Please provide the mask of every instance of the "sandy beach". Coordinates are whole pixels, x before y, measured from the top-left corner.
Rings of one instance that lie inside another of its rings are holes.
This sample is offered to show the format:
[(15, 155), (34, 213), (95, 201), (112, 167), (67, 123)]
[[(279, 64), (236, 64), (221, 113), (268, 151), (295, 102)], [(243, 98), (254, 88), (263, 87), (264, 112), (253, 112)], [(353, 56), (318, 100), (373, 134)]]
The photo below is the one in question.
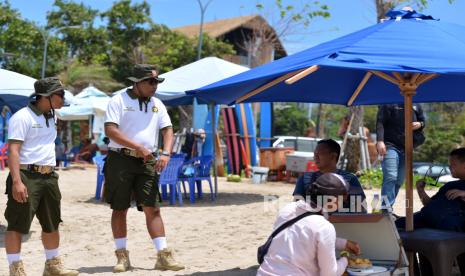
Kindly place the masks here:
[[(256, 267), (256, 248), (263, 243), (270, 233), (279, 205), (288, 203), (295, 184), (276, 182), (256, 185), (252, 184), (250, 179), (245, 179), (240, 183), (226, 182), (225, 178), (219, 178), (218, 187), (219, 193), (216, 201), (211, 202), (208, 184), (203, 184), (204, 197), (193, 205), (186, 199), (184, 205), (169, 206), (167, 202), (163, 203), (162, 210), (168, 245), (176, 250), (176, 258), (185, 265), (187, 269), (177, 272), (161, 272), (153, 270), (155, 259), (155, 250), (147, 233), (143, 214), (132, 207), (128, 214), (128, 244), (133, 270), (119, 275), (255, 275)], [(60, 250), (67, 267), (79, 270), (82, 275), (113, 275), (112, 268), (115, 263), (114, 248), (110, 225), (110, 207), (94, 199), (96, 178), (96, 168), (59, 171), (62, 196), (62, 208), (61, 243)], [(28, 275), (41, 275), (45, 259), (40, 238), (40, 226), (36, 218), (32, 226), (30, 235), (23, 237), (22, 256)], [(0, 244), (3, 250), (4, 242), (5, 220), (3, 216), (6, 202), (6, 194), (0, 197), (0, 209), (2, 213), (0, 231)], [(8, 265), (3, 251), (0, 275), (8, 275)], [(403, 200), (399, 200), (394, 207), (396, 214), (405, 215)], [(0, 186), (4, 189), (8, 170), (0, 172)], [(366, 190), (366, 195), (369, 202), (379, 190)], [(414, 210), (421, 209), (421, 204), (415, 192)], [(398, 199), (405, 199), (405, 191), (401, 190)]]

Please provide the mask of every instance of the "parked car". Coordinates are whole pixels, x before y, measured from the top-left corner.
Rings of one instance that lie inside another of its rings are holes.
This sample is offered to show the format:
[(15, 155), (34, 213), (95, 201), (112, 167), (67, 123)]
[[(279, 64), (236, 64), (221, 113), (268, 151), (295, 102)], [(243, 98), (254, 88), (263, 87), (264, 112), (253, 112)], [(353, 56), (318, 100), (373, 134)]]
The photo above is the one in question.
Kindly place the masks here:
[(290, 147), (294, 149), (295, 151), (300, 152), (304, 152), (311, 153), (312, 158), (313, 157), (313, 153), (316, 147), (319, 140), (322, 140), (319, 138), (306, 137), (286, 136), (275, 136), (275, 140), (272, 145), (274, 147)]
[(445, 174), (447, 175), (443, 175), (438, 178), (438, 182), (445, 184), (446, 183), (453, 181), (459, 180), (458, 178), (454, 178), (451, 174)]
[(438, 179), (439, 177), (444, 175), (451, 174), (450, 170), (448, 165), (444, 164), (424, 163), (419, 163), (421, 164), (416, 163), (413, 167), (413, 173), (422, 176), (428, 176), (434, 179)]

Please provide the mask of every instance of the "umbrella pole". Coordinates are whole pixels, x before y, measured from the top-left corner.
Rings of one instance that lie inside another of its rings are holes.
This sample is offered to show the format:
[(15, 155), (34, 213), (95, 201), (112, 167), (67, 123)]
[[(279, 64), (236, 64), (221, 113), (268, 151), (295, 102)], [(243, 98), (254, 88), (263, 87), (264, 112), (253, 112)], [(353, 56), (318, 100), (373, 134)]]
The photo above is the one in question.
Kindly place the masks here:
[[(401, 93), (404, 97), (404, 112), (405, 134), (405, 164), (406, 186), (406, 198), (405, 202), (406, 206), (406, 231), (414, 231), (413, 216), (413, 174), (412, 170), (413, 154), (413, 142), (412, 115), (413, 109), (412, 98), (416, 93), (416, 85), (408, 82), (401, 82), (399, 86), (401, 89)], [(413, 251), (408, 253), (409, 269), (409, 275), (414, 275), (413, 267), (414, 259), (414, 255)]]
[(218, 186), (217, 172), (216, 155), (216, 149), (215, 145), (216, 137), (216, 105), (214, 104), (210, 104), (212, 119), (212, 130), (213, 158), (213, 163), (214, 183), (214, 197), (216, 201)]

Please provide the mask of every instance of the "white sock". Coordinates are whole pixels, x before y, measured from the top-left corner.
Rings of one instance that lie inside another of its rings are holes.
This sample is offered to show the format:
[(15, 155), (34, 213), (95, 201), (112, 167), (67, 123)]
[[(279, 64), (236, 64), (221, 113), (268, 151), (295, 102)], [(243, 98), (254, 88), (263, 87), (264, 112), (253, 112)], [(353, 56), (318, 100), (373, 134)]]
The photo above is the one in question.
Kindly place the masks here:
[(14, 254), (7, 254), (7, 258), (9, 265), (14, 264), (12, 263), (17, 262), (21, 260), (20, 253), (21, 252)]
[(123, 249), (127, 248), (126, 247), (127, 238), (125, 237), (121, 238), (114, 239), (116, 248), (116, 250)]
[(43, 249), (45, 250), (46, 260), (49, 260), (54, 258), (58, 256), (59, 252), (58, 248), (54, 249)]
[(166, 248), (167, 248), (167, 244), (166, 237), (157, 237), (152, 240), (154, 245), (157, 250), (158, 251), (162, 250)]

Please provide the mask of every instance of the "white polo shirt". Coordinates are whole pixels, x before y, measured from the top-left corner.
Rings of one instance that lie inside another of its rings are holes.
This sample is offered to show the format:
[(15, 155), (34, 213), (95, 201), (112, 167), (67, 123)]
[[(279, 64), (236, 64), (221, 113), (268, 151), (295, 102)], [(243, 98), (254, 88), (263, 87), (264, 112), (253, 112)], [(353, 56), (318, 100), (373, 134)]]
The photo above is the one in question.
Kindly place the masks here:
[(53, 166), (56, 166), (55, 149), (55, 141), (57, 134), (55, 123), (53, 118), (48, 118), (48, 123), (49, 127), (47, 127), (45, 116), (34, 106), (31, 103), (29, 106), (21, 109), (14, 114), (9, 121), (8, 134), (8, 139), (11, 144), (17, 142), (22, 144), (20, 150), (20, 164), (29, 164)]
[[(144, 103), (142, 103), (142, 110), (141, 110), (138, 98), (130, 92), (126, 91), (112, 97), (107, 107), (106, 114), (105, 123), (113, 123), (118, 125), (119, 130), (132, 140), (143, 145), (147, 149), (154, 151), (158, 148), (158, 138), (160, 129), (171, 126), (171, 120), (163, 103), (158, 99), (154, 97), (151, 97), (147, 105), (147, 111)], [(120, 148), (125, 148), (123, 146), (110, 139), (109, 147)]]

